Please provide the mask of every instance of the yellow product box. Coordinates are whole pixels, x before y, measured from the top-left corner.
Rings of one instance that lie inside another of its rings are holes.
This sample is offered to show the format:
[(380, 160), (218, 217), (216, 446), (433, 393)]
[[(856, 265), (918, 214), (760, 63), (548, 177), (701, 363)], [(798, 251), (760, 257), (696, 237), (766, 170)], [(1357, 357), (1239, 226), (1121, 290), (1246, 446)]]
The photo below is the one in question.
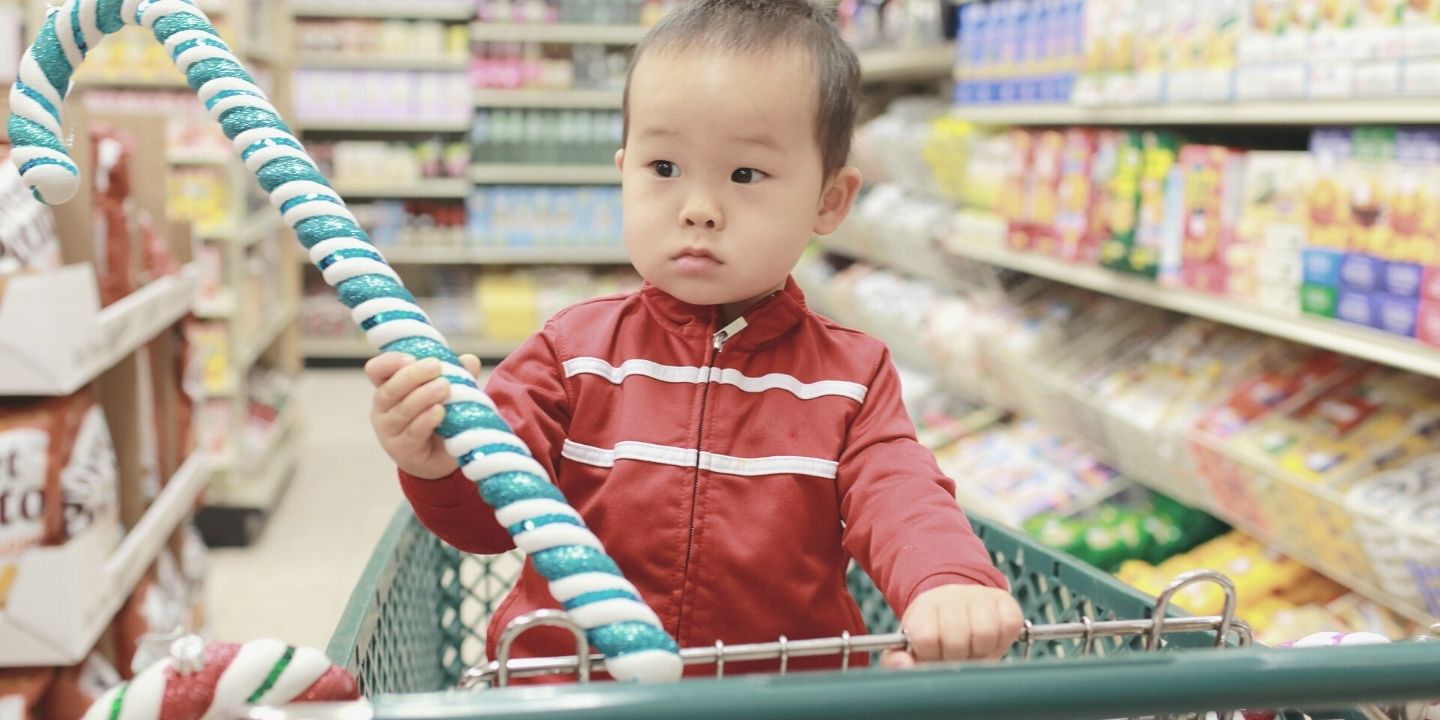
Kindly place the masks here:
[(496, 340), (523, 339), (539, 330), (540, 320), (538, 315), (539, 289), (534, 277), (526, 273), (484, 273), (476, 282), (475, 298), (487, 337)]

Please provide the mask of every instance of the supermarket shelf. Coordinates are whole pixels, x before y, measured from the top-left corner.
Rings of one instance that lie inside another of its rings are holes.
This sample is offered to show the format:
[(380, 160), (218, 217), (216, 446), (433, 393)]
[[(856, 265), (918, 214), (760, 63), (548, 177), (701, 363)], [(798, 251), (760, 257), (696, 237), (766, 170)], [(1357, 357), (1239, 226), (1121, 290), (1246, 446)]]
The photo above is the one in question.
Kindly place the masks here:
[(1287, 126), (1440, 123), (1440, 107), (1433, 100), (1389, 99), (1378, 100), (1255, 102), (1162, 105), (1131, 107), (1085, 107), (1067, 104), (979, 105), (958, 106), (952, 109), (953, 117), (979, 123), (1017, 125), (1270, 125)]
[(1151, 281), (1130, 277), (1099, 267), (1077, 265), (1037, 255), (1018, 252), (990, 244), (949, 242), (946, 249), (970, 259), (1130, 300), (1337, 352), (1433, 377), (1440, 378), (1440, 350), (1403, 337), (1330, 319), (1272, 311), (1236, 300), (1160, 286)]
[(337, 118), (329, 119), (300, 119), (298, 123), (304, 132), (409, 133), (465, 133), (469, 131), (471, 122), (469, 118), (443, 121), (424, 120), (371, 121)]
[(481, 184), (619, 184), (621, 175), (620, 171), (612, 165), (566, 165), (483, 164), (471, 166), (471, 182)]
[(181, 521), (188, 516), (213, 474), (207, 458), (197, 452), (180, 467), (132, 530), (122, 538), (118, 522), (110, 529), (93, 528), (62, 546), (34, 548), (22, 555), (4, 610), (0, 612), (0, 667), (75, 666), (84, 660)]
[(314, 4), (302, 2), (292, 4), (290, 8), (292, 15), (298, 18), (366, 18), (391, 19), (425, 19), (458, 21), (468, 21), (474, 18), (474, 3), (424, 3), (411, 0), (394, 0), (390, 2), (359, 2), (343, 4), (331, 3)]
[(624, 247), (568, 248), (563, 247), (543, 248), (473, 247), (469, 248), (425, 247), (402, 247), (381, 248), (382, 253), (391, 264), (402, 265), (620, 265), (630, 263)]
[(614, 45), (633, 45), (639, 43), (649, 29), (642, 26), (583, 24), (508, 23), (485, 23), (477, 22), (471, 24), (471, 36), (474, 41), (489, 42), (586, 43)]
[(286, 311), (272, 316), (253, 340), (246, 344), (236, 347), (233, 353), (235, 361), (232, 372), (246, 373), (257, 362), (261, 355), (278, 340), (285, 330), (294, 324), (298, 318), (299, 306), (290, 308)]
[(911, 49), (894, 49), (862, 51), (858, 53), (861, 65), (863, 82), (873, 82), (916, 80), (937, 80), (951, 77), (955, 59), (955, 49), (951, 44), (934, 47)]
[(273, 509), (278, 498), (296, 466), (299, 451), (297, 425), (293, 418), (299, 413), (288, 406), (273, 444), (257, 456), (266, 460), (253, 474), (237, 471), (233, 465), (221, 468), (217, 473), (217, 480), (206, 498), (206, 507), (226, 507), (265, 510)]
[[(276, 419), (276, 431), (271, 442), (264, 449), (252, 457), (262, 460), (270, 457), (287, 442), (291, 434), (298, 428), (301, 415), (300, 402), (292, 397), (287, 403)], [(233, 453), (228, 455), (213, 456), (211, 462), (216, 476), (241, 475), (258, 476), (268, 469), (270, 462), (260, 463), (258, 467), (245, 468)]]
[(271, 65), (277, 65), (289, 62), (286, 50), (273, 44), (251, 40), (242, 55), (247, 59)]
[(167, 162), (172, 165), (224, 165), (235, 159), (234, 155), (228, 151), (212, 150), (191, 150), (187, 151), (172, 151), (167, 154)]
[(457, 56), (451, 57), (428, 55), (410, 55), (388, 56), (381, 54), (343, 53), (307, 53), (296, 56), (295, 66), (305, 68), (378, 70), (425, 70), (462, 72), (467, 68), (470, 60), (469, 56)]
[(0, 307), (0, 395), (69, 395), (139, 348), (190, 311), (198, 283), (198, 267), (192, 263), (175, 275), (161, 278), (101, 309), (94, 270), (89, 264), (69, 266), (50, 273), (12, 276), (8, 282)]
[[(341, 360), (365, 360), (375, 356), (376, 352), (365, 339), (357, 337), (336, 338), (321, 338), (307, 337), (302, 340), (303, 356), (312, 359)], [(447, 338), (450, 344), (457, 352), (474, 354), (484, 358), (497, 358), (506, 356), (518, 349), (521, 344), (521, 340), (496, 340), (476, 338), (454, 337)]]
[(236, 306), (234, 297), (228, 290), (216, 298), (208, 301), (197, 301), (193, 308), (193, 314), (199, 319), (226, 319), (232, 317)]
[(241, 226), (221, 229), (202, 234), (202, 239), (236, 243), (243, 247), (247, 247), (272, 236), (282, 227), (282, 219), (278, 211), (268, 206), (264, 206), (249, 214)]
[(476, 108), (608, 109), (620, 109), (623, 101), (622, 90), (527, 90), (482, 89), (473, 91)]
[(473, 187), (466, 179), (420, 179), (399, 183), (374, 184), (335, 182), (334, 187), (341, 196), (348, 199), (420, 198), (425, 199), (464, 199)]

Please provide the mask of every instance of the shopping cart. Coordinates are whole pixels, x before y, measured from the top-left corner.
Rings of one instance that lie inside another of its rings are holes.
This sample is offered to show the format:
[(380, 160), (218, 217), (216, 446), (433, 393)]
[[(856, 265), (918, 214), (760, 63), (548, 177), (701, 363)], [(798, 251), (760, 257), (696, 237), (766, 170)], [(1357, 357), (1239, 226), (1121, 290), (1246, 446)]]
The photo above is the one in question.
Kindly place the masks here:
[[(484, 625), (521, 568), (517, 557), (480, 558), (461, 554), (436, 540), (405, 507), (397, 514), (360, 581), (328, 650), (332, 660), (356, 673), (368, 701), (353, 704), (256, 710), (251, 717), (272, 719), (544, 718), (1001, 718), (1021, 720), (1141, 717), (1274, 707), (1304, 708), (1314, 718), (1404, 717), (1406, 700), (1412, 713), (1428, 697), (1440, 697), (1440, 641), (1312, 650), (1278, 650), (1250, 647), (1249, 627), (1234, 617), (1234, 589), (1222, 575), (1202, 573), (1180, 578), (1174, 586), (1205, 581), (1223, 586), (1228, 600), (1220, 616), (1190, 617), (1168, 605), (1169, 592), (1157, 601), (1023, 536), (975, 518), (975, 528), (1011, 585), (1030, 622), (1007, 662), (962, 664), (899, 672), (876, 669), (795, 673), (784, 676), (725, 675), (725, 663), (763, 659), (779, 660), (828, 654), (845, 658), (905, 645), (884, 599), (863, 571), (851, 571), (851, 588), (874, 635), (686, 649), (686, 663), (712, 665), (717, 677), (654, 685), (606, 683), (497, 688), (514, 678), (560, 673), (583, 675), (603, 668), (603, 659), (590, 657), (577, 627), (577, 655), (565, 658), (511, 660), (484, 658)], [(568, 625), (561, 612), (542, 612), (513, 623), (501, 636), (507, 641), (534, 625)]]

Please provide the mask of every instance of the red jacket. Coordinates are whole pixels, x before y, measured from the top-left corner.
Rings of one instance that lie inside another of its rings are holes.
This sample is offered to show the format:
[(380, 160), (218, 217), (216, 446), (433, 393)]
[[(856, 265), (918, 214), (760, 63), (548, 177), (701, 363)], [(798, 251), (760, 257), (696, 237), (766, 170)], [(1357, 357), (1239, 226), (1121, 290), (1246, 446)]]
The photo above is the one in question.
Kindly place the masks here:
[[(1007, 587), (955, 501), (954, 486), (919, 442), (901, 400), (898, 377), (883, 343), (811, 313), (794, 281), (722, 332), (715, 308), (687, 305), (650, 285), (635, 293), (596, 299), (568, 308), (495, 369), (486, 390), (682, 647), (802, 639), (866, 632), (857, 606), (847, 591), (845, 573), (851, 556), (870, 574), (898, 615), (923, 591), (951, 582)], [(440, 481), (401, 476), (402, 486), (423, 525), (460, 550), (478, 554), (497, 554), (515, 547), (471, 482), (458, 472)], [(524, 612), (558, 606), (529, 562), (491, 623), (486, 645), (492, 659), (499, 629)], [(558, 630), (528, 632), (515, 645), (515, 657), (574, 655), (573, 640)], [(839, 659), (792, 663), (792, 668), (837, 666)], [(774, 667), (729, 664), (727, 673)]]

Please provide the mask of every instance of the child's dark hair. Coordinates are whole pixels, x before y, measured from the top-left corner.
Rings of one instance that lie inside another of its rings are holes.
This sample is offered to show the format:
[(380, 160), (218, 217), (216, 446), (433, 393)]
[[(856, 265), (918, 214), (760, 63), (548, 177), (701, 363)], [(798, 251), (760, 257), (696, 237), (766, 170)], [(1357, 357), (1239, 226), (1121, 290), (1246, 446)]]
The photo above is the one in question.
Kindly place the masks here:
[[(834, 8), (806, 0), (690, 0), (667, 14), (647, 35), (634, 52), (630, 74), (647, 53), (663, 49), (680, 50), (696, 48), (749, 53), (789, 47), (807, 50), (814, 59), (818, 87), (816, 129), (826, 178), (844, 166), (848, 160), (860, 97), (860, 68), (857, 56), (840, 36), (833, 17)], [(627, 78), (624, 103), (625, 139), (629, 131), (629, 78)]]

